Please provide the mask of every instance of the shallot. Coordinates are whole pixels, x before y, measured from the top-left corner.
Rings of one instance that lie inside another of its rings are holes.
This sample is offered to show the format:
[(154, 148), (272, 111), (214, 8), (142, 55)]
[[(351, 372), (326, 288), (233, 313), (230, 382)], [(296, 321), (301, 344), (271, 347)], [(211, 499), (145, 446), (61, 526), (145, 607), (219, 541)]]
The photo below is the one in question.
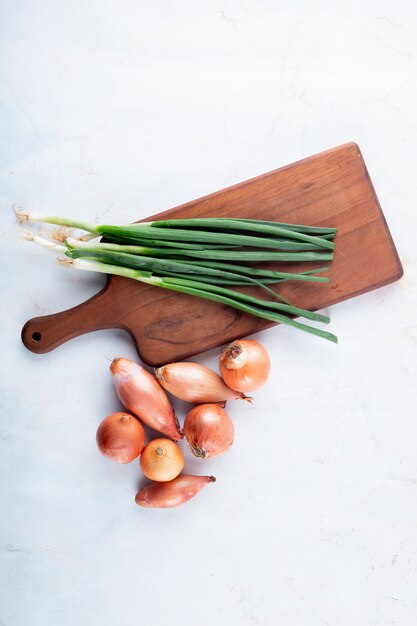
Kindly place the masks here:
[(198, 457), (205, 458), (216, 456), (224, 453), (232, 446), (234, 438), (234, 428), (233, 423), (229, 416), (224, 409), (217, 405), (213, 404), (203, 404), (195, 407), (187, 414), (184, 424), (184, 433), (194, 455)]
[(230, 344), (224, 349), (220, 358), (220, 371), (223, 379), (227, 385), (231, 388), (241, 392), (251, 392), (262, 386), (266, 381), (269, 375), (270, 365), (270, 361), (268, 353), (264, 347), (259, 343), (253, 340), (236, 340)]
[(126, 358), (115, 358), (111, 364), (110, 369), (117, 394), (120, 400), (125, 407), (150, 427), (175, 440), (182, 439), (182, 434), (172, 406), (165, 392), (152, 375), (139, 365)]
[(184, 458), (177, 444), (168, 439), (162, 438), (157, 438), (146, 445), (140, 457), (140, 466), (146, 477), (152, 480), (163, 482), (172, 480), (178, 476), (182, 470), (184, 465)]
[(144, 429), (139, 420), (127, 413), (123, 412), (116, 412), (106, 417), (101, 423), (98, 428), (96, 436), (97, 445), (102, 454), (116, 462), (123, 463), (128, 463), (132, 461), (140, 455), (144, 447), (146, 438)]
[(135, 501), (139, 506), (150, 508), (169, 508), (178, 506), (188, 501), (192, 498), (204, 487), (208, 484), (217, 480), (212, 476), (202, 476), (182, 475), (168, 482), (154, 482), (149, 484), (143, 488), (136, 494)]
[(188, 362), (179, 362), (166, 365), (155, 370), (156, 377), (162, 386), (173, 395), (183, 400), (194, 403), (209, 403), (235, 399), (243, 399), (250, 402), (253, 400), (247, 397), (242, 393), (229, 388), (223, 381), (218, 374), (207, 367), (196, 363)]

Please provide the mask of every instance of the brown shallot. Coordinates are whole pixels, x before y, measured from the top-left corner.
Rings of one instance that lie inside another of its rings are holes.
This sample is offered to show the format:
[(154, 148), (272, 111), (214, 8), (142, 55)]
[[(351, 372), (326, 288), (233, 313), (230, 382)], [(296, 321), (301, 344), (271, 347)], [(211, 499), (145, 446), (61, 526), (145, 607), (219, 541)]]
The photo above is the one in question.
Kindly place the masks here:
[(163, 387), (173, 395), (185, 401), (196, 403), (208, 403), (236, 399), (244, 399), (250, 402), (253, 400), (247, 397), (242, 393), (231, 389), (225, 384), (219, 375), (207, 367), (196, 363), (188, 362), (179, 362), (166, 365), (155, 370), (156, 378)]
[(201, 458), (206, 458), (216, 456), (224, 453), (232, 446), (234, 438), (234, 428), (233, 423), (229, 416), (224, 409), (215, 404), (204, 404), (194, 407), (187, 415), (183, 426), (184, 434), (194, 455)]
[(253, 340), (236, 340), (230, 344), (224, 349), (220, 358), (220, 372), (223, 379), (227, 385), (231, 388), (241, 392), (251, 392), (262, 386), (266, 381), (269, 375), (270, 365), (270, 361), (268, 353), (264, 347), (259, 343)]
[(121, 463), (128, 463), (132, 461), (140, 455), (144, 447), (146, 438), (144, 429), (138, 419), (128, 413), (122, 412), (116, 412), (106, 417), (101, 423), (98, 428), (96, 436), (97, 445), (102, 454), (114, 461)]
[(147, 444), (142, 453), (140, 459), (140, 466), (146, 477), (152, 480), (163, 482), (172, 480), (178, 476), (182, 470), (184, 465), (184, 458), (177, 444), (168, 439), (162, 438), (157, 438)]
[(149, 484), (143, 488), (136, 494), (135, 501), (139, 506), (150, 508), (172, 508), (189, 501), (192, 498), (204, 487), (208, 484), (217, 480), (212, 476), (200, 476), (182, 475), (168, 482), (154, 482)]
[(150, 427), (175, 440), (182, 439), (182, 434), (172, 406), (165, 392), (155, 378), (141, 366), (126, 358), (116, 358), (111, 364), (110, 369), (117, 394), (120, 400), (125, 407)]

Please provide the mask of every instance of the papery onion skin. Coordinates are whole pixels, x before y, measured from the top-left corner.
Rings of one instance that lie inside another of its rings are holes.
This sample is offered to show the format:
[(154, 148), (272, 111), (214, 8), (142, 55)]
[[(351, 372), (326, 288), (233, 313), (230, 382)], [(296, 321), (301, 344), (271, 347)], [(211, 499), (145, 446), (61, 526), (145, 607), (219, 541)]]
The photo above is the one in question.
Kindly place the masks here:
[(146, 445), (142, 452), (140, 459), (140, 466), (145, 476), (151, 480), (162, 482), (170, 481), (176, 478), (182, 471), (184, 464), (184, 459), (181, 451), (176, 443), (168, 439), (162, 438), (157, 438)]
[(129, 463), (138, 457), (141, 453), (145, 445), (146, 437), (144, 429), (142, 425), (136, 417), (124, 412), (116, 412), (106, 417), (100, 424), (97, 431), (96, 438), (97, 445), (101, 453), (111, 460), (121, 463)]
[(234, 439), (234, 427), (231, 419), (224, 409), (215, 404), (203, 404), (195, 407), (188, 413), (185, 419), (183, 430), (186, 438), (194, 455), (201, 458), (206, 458), (216, 456), (224, 453), (232, 446)]
[(136, 494), (135, 501), (137, 505), (148, 508), (170, 508), (175, 507), (187, 502), (192, 498), (204, 487), (208, 484), (217, 480), (212, 476), (202, 476), (182, 475), (169, 482), (154, 482), (147, 485)]
[(235, 399), (243, 399), (251, 402), (252, 398), (247, 398), (243, 393), (233, 390), (226, 385), (219, 375), (209, 368), (200, 364), (189, 362), (179, 362), (166, 365), (155, 370), (156, 377), (162, 386), (173, 395), (185, 401), (195, 403), (211, 403)]
[(230, 344), (224, 349), (220, 358), (220, 373), (225, 383), (231, 388), (244, 393), (253, 391), (259, 388), (265, 383), (268, 378), (270, 370), (270, 360), (269, 355), (265, 348), (259, 343), (253, 340), (236, 340)]
[(132, 413), (141, 419), (144, 423), (176, 441), (182, 438), (182, 434), (172, 406), (165, 391), (153, 376), (138, 364), (126, 358), (115, 358), (112, 363), (110, 369), (117, 394), (123, 405)]

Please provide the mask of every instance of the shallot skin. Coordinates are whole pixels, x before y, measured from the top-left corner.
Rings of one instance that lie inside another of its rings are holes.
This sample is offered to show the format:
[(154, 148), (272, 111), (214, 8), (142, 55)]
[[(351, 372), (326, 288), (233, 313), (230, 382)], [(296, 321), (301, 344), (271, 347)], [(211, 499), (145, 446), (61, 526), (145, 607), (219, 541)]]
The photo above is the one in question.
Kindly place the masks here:
[(175, 479), (181, 472), (184, 465), (184, 459), (181, 451), (177, 444), (169, 439), (163, 438), (158, 438), (148, 443), (143, 450), (140, 459), (140, 466), (145, 476), (151, 480), (161, 482), (165, 482)]
[(132, 461), (140, 455), (145, 445), (146, 437), (144, 429), (142, 425), (137, 418), (124, 412), (116, 412), (106, 417), (100, 424), (97, 431), (96, 438), (97, 445), (101, 453), (108, 458), (114, 461), (125, 464)]
[(203, 459), (223, 454), (233, 445), (234, 437), (234, 425), (229, 415), (220, 406), (213, 404), (203, 404), (195, 407), (188, 413), (185, 419), (183, 430), (186, 438), (194, 455)]
[(182, 438), (182, 434), (172, 406), (165, 391), (153, 376), (138, 364), (126, 358), (115, 358), (111, 364), (110, 369), (117, 394), (123, 405), (132, 413), (138, 417), (147, 425), (176, 441)]
[(250, 402), (253, 400), (247, 397), (242, 393), (228, 387), (219, 375), (209, 368), (200, 364), (189, 362), (177, 362), (166, 365), (155, 370), (156, 377), (164, 389), (168, 391), (173, 395), (185, 401), (195, 403), (212, 403), (234, 399), (243, 399)]
[(270, 370), (270, 360), (268, 352), (259, 342), (252, 340), (236, 340), (227, 346), (222, 352), (219, 365), (221, 375), (225, 383), (231, 388), (245, 393), (254, 391), (262, 386), (268, 378)]
[(135, 501), (137, 505), (148, 508), (172, 508), (187, 502), (192, 498), (204, 487), (208, 484), (217, 480), (212, 476), (203, 476), (181, 475), (173, 480), (166, 482), (154, 482), (147, 485), (136, 494)]

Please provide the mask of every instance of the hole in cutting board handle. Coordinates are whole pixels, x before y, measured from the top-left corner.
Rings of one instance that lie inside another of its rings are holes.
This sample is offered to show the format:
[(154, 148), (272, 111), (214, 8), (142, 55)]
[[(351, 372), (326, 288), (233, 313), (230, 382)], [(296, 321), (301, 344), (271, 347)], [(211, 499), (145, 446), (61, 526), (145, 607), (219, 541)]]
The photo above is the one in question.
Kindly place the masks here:
[(36, 331), (32, 333), (32, 337), (31, 335), (33, 341), (38, 342), (42, 339), (42, 336), (40, 332), (38, 331)]

